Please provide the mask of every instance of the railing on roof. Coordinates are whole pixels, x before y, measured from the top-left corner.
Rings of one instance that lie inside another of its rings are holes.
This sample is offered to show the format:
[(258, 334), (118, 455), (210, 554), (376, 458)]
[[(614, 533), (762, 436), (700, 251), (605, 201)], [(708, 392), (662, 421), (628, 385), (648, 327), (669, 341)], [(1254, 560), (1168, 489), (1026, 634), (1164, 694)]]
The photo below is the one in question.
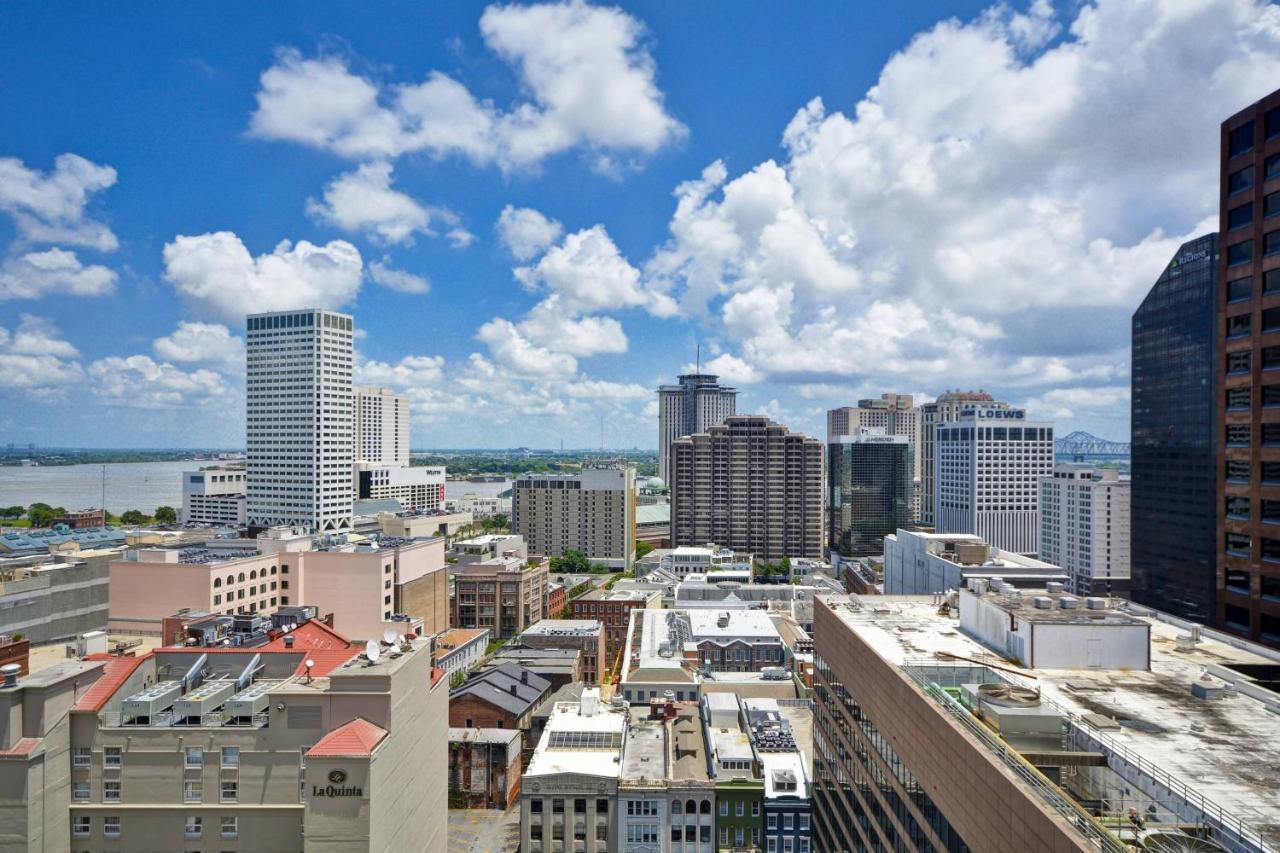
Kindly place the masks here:
[[(190, 718), (176, 718), (171, 711), (165, 711), (147, 718), (129, 718), (127, 722), (120, 711), (98, 712), (99, 728), (169, 728), (176, 729), (226, 727), (263, 728), (269, 726), (269, 713), (258, 713), (250, 717), (229, 717), (222, 712), (214, 712), (202, 715), (197, 724), (177, 722), (177, 720)], [(138, 719), (146, 719), (139, 723)]]
[[(1130, 848), (1118, 839), (1099, 821), (1077, 804), (1067, 799), (1019, 753), (1010, 747), (943, 688), (973, 682), (973, 669), (990, 670), (993, 679), (1036, 690), (1032, 682), (1013, 676), (1003, 668), (998, 670), (974, 663), (953, 664), (934, 658), (907, 660), (902, 670), (967, 729), (975, 734), (1047, 803), (1061, 814), (1101, 850), (1122, 853)], [(1208, 827), (1235, 838), (1215, 836), (1214, 840), (1232, 850), (1273, 853), (1274, 849), (1260, 835), (1241, 820), (1164, 770), (1114, 739), (1087, 726), (1079, 716), (1042, 696), (1040, 701), (1051, 708), (1068, 723), (1069, 739), (1088, 737), (1114, 757), (1132, 766), (1157, 785), (1164, 786), (1171, 799), (1177, 799), (1199, 811)], [(969, 672), (955, 683), (943, 685), (937, 676), (944, 670)], [(1177, 813), (1166, 806), (1160, 806), (1172, 815)]]

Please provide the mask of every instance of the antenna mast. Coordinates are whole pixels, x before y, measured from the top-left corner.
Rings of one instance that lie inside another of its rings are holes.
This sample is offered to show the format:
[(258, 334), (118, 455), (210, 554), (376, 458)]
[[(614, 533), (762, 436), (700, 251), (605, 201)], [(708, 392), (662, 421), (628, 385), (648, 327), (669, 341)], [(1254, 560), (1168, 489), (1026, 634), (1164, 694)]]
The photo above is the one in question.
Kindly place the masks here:
[(701, 374), (700, 361), (700, 341), (696, 345), (696, 373)]

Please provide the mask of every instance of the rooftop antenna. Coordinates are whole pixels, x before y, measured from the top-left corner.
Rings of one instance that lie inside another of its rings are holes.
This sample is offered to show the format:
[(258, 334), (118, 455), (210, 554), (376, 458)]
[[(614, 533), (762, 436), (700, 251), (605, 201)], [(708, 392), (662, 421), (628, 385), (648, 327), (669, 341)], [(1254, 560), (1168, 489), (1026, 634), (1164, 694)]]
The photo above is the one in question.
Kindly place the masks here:
[(701, 370), (700, 363), (701, 363), (700, 356), (700, 341), (696, 345), (696, 373), (700, 374)]
[(107, 522), (106, 520), (105, 495), (106, 469), (105, 464), (101, 468), (101, 496), (101, 506), (103, 513), (103, 519), (102, 523), (105, 527)]

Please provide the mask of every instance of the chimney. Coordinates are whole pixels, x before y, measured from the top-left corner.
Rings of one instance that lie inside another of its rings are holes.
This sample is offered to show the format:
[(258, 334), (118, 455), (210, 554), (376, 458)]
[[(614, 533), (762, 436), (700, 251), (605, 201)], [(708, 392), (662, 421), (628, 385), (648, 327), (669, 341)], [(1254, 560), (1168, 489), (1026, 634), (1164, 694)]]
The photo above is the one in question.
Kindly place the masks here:
[(291, 635), (285, 635), (283, 639), (285, 648), (288, 649), (292, 649), (294, 645), (295, 636)]
[(527, 685), (528, 683), (528, 670), (521, 670), (521, 683)]
[(512, 684), (509, 689), (510, 689), (510, 693), (514, 696), (518, 696), (518, 688), (516, 684)]

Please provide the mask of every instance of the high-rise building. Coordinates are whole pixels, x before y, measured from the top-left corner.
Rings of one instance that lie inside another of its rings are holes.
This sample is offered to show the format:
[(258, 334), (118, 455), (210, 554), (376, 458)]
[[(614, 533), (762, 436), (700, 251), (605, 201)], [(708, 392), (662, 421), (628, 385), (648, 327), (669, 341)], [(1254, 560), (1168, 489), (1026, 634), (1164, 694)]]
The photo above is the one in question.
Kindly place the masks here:
[(887, 435), (883, 427), (859, 427), (854, 433), (834, 436), (827, 445), (828, 546), (843, 556), (856, 557), (883, 554), (884, 537), (911, 522), (911, 444), (907, 437), (900, 435)]
[(353, 391), (355, 396), (355, 428), (356, 444), (355, 455), (358, 462), (374, 463), (404, 467), (409, 465), (410, 414), (408, 398), (383, 388), (355, 387)]
[(1054, 467), (1052, 476), (1041, 479), (1039, 496), (1040, 526), (1039, 557), (1068, 571), (1069, 590), (1074, 594), (1083, 596), (1128, 595), (1130, 574), (1130, 510), (1131, 482), (1120, 478), (1117, 470), (1079, 464), (1061, 464)]
[(791, 431), (761, 415), (732, 415), (722, 424), (671, 442), (671, 525), (673, 545), (703, 545), (710, 542), (738, 551), (752, 552), (757, 559), (775, 561), (785, 557), (822, 557), (824, 539), (823, 446), (818, 439)]
[(300, 526), (319, 533), (352, 529), (354, 424), (352, 378), (354, 329), (352, 316), (323, 310), (308, 310), (250, 315), (247, 319), (246, 440), (246, 488), (249, 527)]
[(1280, 89), (1226, 120), (1221, 127), (1220, 252), (1216, 334), (1221, 355), (1217, 365), (1220, 379), (1216, 392), (1218, 466), (1216, 607), (1220, 625), (1250, 638), (1280, 645), (1280, 578), (1270, 566), (1280, 561), (1280, 501), (1280, 462), (1272, 448), (1280, 446), (1280, 421), (1273, 417), (1280, 400), (1280, 306), (1275, 294), (1280, 292), (1280, 194), (1275, 191), (1280, 174), (1280, 94)]
[(679, 437), (705, 431), (711, 427), (723, 423), (726, 417), (735, 414), (737, 389), (719, 384), (717, 375), (695, 373), (679, 376), (677, 385), (663, 385), (658, 388), (659, 400), (659, 474), (669, 487), (670, 481), (670, 443)]
[(1218, 235), (1212, 232), (1182, 245), (1132, 316), (1131, 385), (1131, 597), (1138, 602), (1204, 624), (1216, 620), (1216, 570), (1219, 536), (1216, 528), (1218, 459), (1216, 451), (1218, 363), (1216, 329), (1219, 285)]
[(919, 446), (921, 489), (919, 523), (926, 525), (936, 525), (935, 512), (937, 484), (936, 430), (939, 424), (956, 420), (964, 409), (979, 405), (992, 409), (1009, 409), (1008, 403), (996, 401), (989, 393), (982, 391), (946, 391), (933, 402), (920, 405), (920, 442)]
[(1039, 526), (1039, 478), (1051, 475), (1054, 463), (1053, 424), (1026, 420), (1025, 410), (972, 404), (961, 410), (955, 420), (936, 426), (937, 462), (937, 495), (935, 501), (935, 525), (938, 533), (975, 533), (995, 547), (1021, 554), (1038, 554)]
[(578, 474), (524, 474), (513, 483), (512, 531), (524, 537), (529, 553), (541, 556), (562, 556), (566, 550), (577, 550), (593, 561), (617, 568), (630, 568), (635, 553), (635, 505), (634, 468), (625, 464), (586, 464)]
[(915, 406), (912, 395), (882, 393), (880, 398), (860, 399), (856, 407), (843, 407), (827, 411), (827, 443), (833, 443), (841, 436), (857, 434), (859, 427), (881, 428), (889, 435), (905, 437), (909, 443), (911, 481), (909, 485), (910, 521), (918, 521), (922, 513), (922, 463), (920, 442), (921, 422), (921, 410)]

